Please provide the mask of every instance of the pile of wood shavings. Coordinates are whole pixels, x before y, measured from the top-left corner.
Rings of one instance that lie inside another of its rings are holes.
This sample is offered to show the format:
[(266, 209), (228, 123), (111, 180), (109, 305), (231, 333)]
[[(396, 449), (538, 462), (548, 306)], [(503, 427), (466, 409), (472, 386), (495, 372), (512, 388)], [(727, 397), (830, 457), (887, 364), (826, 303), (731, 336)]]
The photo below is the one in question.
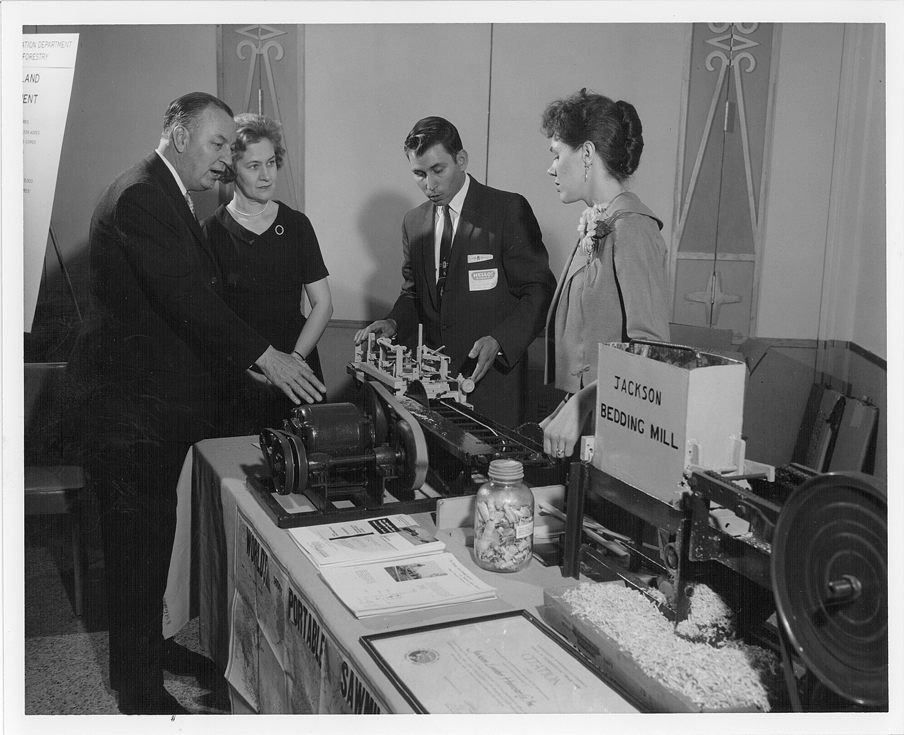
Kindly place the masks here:
[[(678, 635), (689, 640), (706, 642), (715, 645), (722, 645), (727, 640), (737, 637), (736, 615), (720, 596), (708, 586), (704, 584), (697, 584), (694, 588), (694, 593), (689, 599), (689, 609), (687, 618), (676, 626), (675, 630)], [(667, 596), (654, 586), (645, 591), (646, 596), (663, 605), (667, 604)]]
[(737, 634), (735, 616), (734, 612), (717, 593), (705, 584), (697, 584), (694, 588), (694, 594), (689, 598), (690, 607), (687, 619), (678, 624), (675, 632), (679, 635), (690, 640), (698, 640), (709, 643), (720, 643), (725, 640), (735, 638)]
[(777, 685), (779, 674), (779, 659), (773, 652), (735, 640), (723, 642), (719, 647), (685, 639), (675, 633), (674, 624), (666, 619), (654, 603), (635, 590), (612, 583), (585, 583), (565, 591), (562, 596), (576, 614), (614, 640), (645, 674), (670, 689), (681, 694), (702, 708), (717, 710), (755, 707), (762, 711), (770, 711), (769, 691)]

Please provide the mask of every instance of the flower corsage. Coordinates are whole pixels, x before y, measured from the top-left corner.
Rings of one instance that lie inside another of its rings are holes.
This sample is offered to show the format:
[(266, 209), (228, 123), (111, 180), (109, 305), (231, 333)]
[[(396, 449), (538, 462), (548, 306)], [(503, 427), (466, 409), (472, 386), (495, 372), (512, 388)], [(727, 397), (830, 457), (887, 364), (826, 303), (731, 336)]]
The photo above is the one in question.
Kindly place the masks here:
[(612, 230), (611, 220), (606, 218), (607, 205), (596, 205), (586, 208), (581, 216), (578, 228), (581, 239), (581, 249), (590, 258), (597, 246)]

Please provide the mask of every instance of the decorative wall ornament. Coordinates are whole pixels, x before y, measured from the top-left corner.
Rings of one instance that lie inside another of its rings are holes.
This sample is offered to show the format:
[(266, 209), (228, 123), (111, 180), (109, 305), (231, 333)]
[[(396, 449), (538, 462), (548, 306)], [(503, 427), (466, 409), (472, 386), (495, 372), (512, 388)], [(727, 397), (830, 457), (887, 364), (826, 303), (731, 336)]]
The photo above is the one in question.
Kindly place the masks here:
[[(270, 57), (270, 52), (275, 51), (274, 60), (279, 61), (285, 56), (285, 50), (281, 43), (272, 39), (286, 35), (286, 31), (263, 25), (250, 25), (236, 30), (235, 34), (247, 37), (236, 45), (236, 53), (241, 60), (249, 59), (249, 66), (245, 97), (245, 111), (251, 111), (252, 95), (255, 90), (254, 78), (259, 57), (266, 73), (271, 98), (275, 107), (275, 117), (279, 119), (278, 100)], [(257, 87), (258, 114), (263, 114), (262, 95), (262, 87), (260, 82)], [(244, 53), (251, 53), (247, 58)]]
[[(276, 196), (288, 205), (297, 208), (303, 207), (303, 179), (294, 172), (303, 170), (303, 118), (301, 114), (303, 98), (304, 26), (293, 25), (277, 26), (262, 24), (240, 26), (218, 26), (218, 93), (236, 113), (249, 112), (265, 115), (282, 123), (283, 144), (286, 150), (277, 183)], [(220, 196), (228, 196), (229, 192), (223, 189)]]
[(684, 296), (687, 301), (695, 302), (704, 304), (708, 310), (712, 311), (712, 323), (717, 325), (722, 304), (740, 303), (741, 297), (735, 294), (728, 294), (723, 291), (721, 287), (721, 275), (718, 271), (714, 271), (705, 291), (689, 293)]
[[(672, 252), (673, 320), (680, 323), (708, 326), (731, 328), (737, 336), (747, 336), (753, 329), (762, 226), (762, 187), (770, 114), (773, 32), (771, 24), (694, 24), (687, 83), (683, 146), (679, 166), (679, 178)], [(722, 305), (739, 305), (723, 312)]]

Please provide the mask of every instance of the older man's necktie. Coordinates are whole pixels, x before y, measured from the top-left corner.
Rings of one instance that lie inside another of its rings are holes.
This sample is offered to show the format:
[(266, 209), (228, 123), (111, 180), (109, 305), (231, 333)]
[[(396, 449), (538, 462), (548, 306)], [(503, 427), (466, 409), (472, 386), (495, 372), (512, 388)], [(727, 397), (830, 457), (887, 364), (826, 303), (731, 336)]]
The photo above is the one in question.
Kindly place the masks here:
[(190, 209), (193, 216), (197, 222), (197, 216), (193, 205), (193, 201), (190, 194), (187, 190), (185, 193), (185, 199)]
[(449, 205), (443, 207), (443, 227), (440, 244), (439, 263), (437, 283), (437, 293), (440, 300), (442, 299), (449, 261), (451, 253), (451, 247), (453, 235), (453, 229)]

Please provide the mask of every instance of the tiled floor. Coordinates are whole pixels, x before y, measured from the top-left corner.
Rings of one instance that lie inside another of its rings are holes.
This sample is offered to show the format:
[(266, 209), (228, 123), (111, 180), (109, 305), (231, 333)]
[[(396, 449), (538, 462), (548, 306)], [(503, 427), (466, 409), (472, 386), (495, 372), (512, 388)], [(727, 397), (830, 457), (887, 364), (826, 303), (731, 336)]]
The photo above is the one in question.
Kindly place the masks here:
[[(82, 534), (86, 570), (84, 611), (81, 617), (76, 617), (73, 610), (73, 570), (69, 542), (69, 531), (63, 519), (46, 516), (27, 518), (25, 524), (25, 715), (118, 714), (115, 692), (109, 686), (107, 659), (108, 652), (103, 575), (103, 561), (98, 530), (91, 521), (93, 515), (89, 500), (84, 517)], [(229, 700), (225, 682), (214, 690), (201, 688), (193, 677), (177, 677), (165, 672), (165, 685), (186, 709), (195, 714), (224, 714), (229, 712)], [(199, 651), (197, 618), (176, 635), (176, 641), (194, 651)]]

